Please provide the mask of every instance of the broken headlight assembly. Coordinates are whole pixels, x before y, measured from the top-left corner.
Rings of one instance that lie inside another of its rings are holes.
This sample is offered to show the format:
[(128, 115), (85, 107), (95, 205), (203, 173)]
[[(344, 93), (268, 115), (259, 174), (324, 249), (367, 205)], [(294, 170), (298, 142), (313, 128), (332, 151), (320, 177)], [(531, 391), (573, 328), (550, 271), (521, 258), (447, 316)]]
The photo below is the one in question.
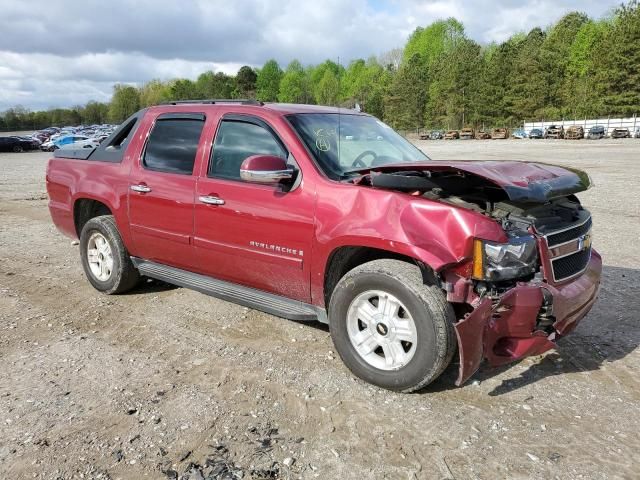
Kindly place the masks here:
[(533, 236), (512, 237), (507, 243), (497, 243), (479, 239), (474, 239), (473, 274), (474, 279), (494, 282), (521, 278), (535, 273), (538, 265), (538, 257), (536, 241)]

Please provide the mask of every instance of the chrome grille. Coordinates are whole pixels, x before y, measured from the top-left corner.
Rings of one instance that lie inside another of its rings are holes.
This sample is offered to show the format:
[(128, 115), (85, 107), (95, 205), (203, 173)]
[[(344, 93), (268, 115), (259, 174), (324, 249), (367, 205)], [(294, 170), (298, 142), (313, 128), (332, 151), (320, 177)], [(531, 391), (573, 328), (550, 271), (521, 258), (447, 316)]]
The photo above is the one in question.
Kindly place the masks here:
[(555, 260), (552, 262), (554, 279), (556, 281), (564, 280), (572, 277), (585, 270), (590, 259), (591, 253), (590, 246), (589, 248)]
[(575, 239), (590, 232), (592, 225), (592, 221), (590, 216), (586, 221), (579, 225), (554, 233), (548, 234), (547, 237), (548, 246), (553, 247)]
[(591, 255), (591, 233), (592, 221), (590, 217), (580, 224), (568, 228), (563, 230), (549, 233), (545, 237), (547, 243), (550, 260), (553, 279), (556, 282), (567, 280), (580, 274), (585, 270), (589, 262)]

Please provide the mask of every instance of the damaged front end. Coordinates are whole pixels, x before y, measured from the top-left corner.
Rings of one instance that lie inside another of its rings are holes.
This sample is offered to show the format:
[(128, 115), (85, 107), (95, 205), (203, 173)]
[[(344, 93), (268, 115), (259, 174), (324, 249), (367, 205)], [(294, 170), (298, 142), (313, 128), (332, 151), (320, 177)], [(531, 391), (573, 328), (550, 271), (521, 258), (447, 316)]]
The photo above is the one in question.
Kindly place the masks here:
[[(558, 199), (541, 204), (522, 204), (506, 201), (494, 205), (489, 216), (501, 223), (510, 240), (499, 246), (503, 251), (515, 251), (511, 258), (505, 255), (495, 255), (497, 248), (493, 243), (475, 239), (473, 257), (442, 273), (449, 302), (460, 307), (461, 314), (455, 328), (458, 339), (460, 358), (459, 374), (456, 384), (461, 385), (477, 370), (484, 359), (493, 367), (506, 364), (528, 356), (541, 354), (554, 347), (557, 339), (571, 331), (590, 309), (595, 301), (599, 288), (602, 264), (599, 254), (591, 247), (591, 218), (589, 212), (582, 208), (576, 198), (571, 196)], [(499, 260), (493, 269), (484, 266), (486, 244), (491, 245), (490, 252)], [(529, 249), (535, 249), (535, 255)], [(526, 242), (527, 248), (521, 247)]]
[[(473, 375), (485, 359), (491, 366), (499, 366), (528, 356), (541, 354), (555, 347), (556, 339), (570, 332), (592, 307), (598, 293), (602, 264), (601, 258), (591, 246), (591, 215), (581, 205), (575, 194), (590, 187), (591, 181), (585, 173), (551, 165), (515, 162), (436, 162), (417, 168), (392, 166), (371, 170), (353, 182), (377, 188), (398, 191), (479, 214), (476, 227), (469, 226), (468, 252), (455, 264), (445, 266), (438, 271), (448, 300), (453, 306), (458, 318), (455, 328), (458, 341), (460, 360), (459, 374), (456, 384), (461, 385)], [(504, 238), (482, 238), (478, 224), (488, 221), (497, 223), (505, 234)]]
[(528, 356), (541, 354), (555, 347), (558, 338), (569, 333), (588, 312), (594, 304), (599, 289), (602, 264), (601, 257), (593, 249), (586, 268), (580, 276), (563, 285), (552, 285), (544, 281), (520, 282), (503, 293), (479, 297), (471, 304), (472, 310), (454, 325), (459, 344), (460, 366), (456, 385), (460, 386), (476, 372), (485, 358), (491, 366), (498, 366), (518, 360)]

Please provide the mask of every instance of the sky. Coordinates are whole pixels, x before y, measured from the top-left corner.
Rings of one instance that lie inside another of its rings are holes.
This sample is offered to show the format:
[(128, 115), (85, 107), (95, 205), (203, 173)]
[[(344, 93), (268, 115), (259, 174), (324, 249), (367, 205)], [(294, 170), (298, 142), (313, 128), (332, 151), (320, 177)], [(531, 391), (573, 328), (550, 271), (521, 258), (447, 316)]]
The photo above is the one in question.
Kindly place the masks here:
[(212, 70), (233, 74), (244, 64), (260, 67), (267, 59), (274, 58), (284, 67), (295, 57), (305, 65), (321, 62), (328, 58), (346, 63), (355, 58), (366, 58), (403, 46), (413, 29), (443, 18), (454, 17), (464, 24), (469, 37), (483, 44), (503, 41), (516, 32), (527, 31), (536, 26), (547, 27), (569, 11), (578, 10), (597, 18), (610, 13), (621, 0), (450, 0), (446, 1), (398, 0), (171, 0), (0, 0), (0, 111), (18, 105), (34, 110), (81, 105), (90, 100), (109, 101), (114, 83), (141, 84), (155, 78), (164, 80), (179, 77), (195, 79), (202, 72)]

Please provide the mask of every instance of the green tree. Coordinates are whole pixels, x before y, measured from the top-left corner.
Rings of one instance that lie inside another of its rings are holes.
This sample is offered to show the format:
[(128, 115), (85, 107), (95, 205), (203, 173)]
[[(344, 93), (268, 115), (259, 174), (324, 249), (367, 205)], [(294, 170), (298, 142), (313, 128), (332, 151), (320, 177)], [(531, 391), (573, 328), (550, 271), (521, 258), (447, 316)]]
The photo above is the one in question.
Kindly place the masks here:
[(101, 124), (106, 123), (108, 117), (109, 107), (107, 104), (94, 101), (89, 101), (86, 105), (81, 111), (81, 118), (83, 123), (88, 124)]
[(198, 91), (194, 82), (188, 79), (178, 79), (171, 81), (168, 87), (170, 100), (186, 100), (197, 99), (200, 97), (200, 93)]
[(168, 101), (172, 99), (172, 95), (168, 84), (163, 83), (159, 80), (155, 79), (144, 84), (139, 92), (141, 108), (160, 104)]
[(337, 104), (340, 96), (339, 87), (340, 82), (344, 73), (344, 68), (337, 64), (337, 63), (327, 59), (326, 61), (314, 67), (310, 68), (308, 73), (315, 103), (322, 104), (327, 104), (321, 100), (321, 96), (325, 94), (321, 92), (321, 84), (327, 72), (330, 72), (326, 79), (335, 78), (338, 85), (338, 93), (335, 100), (332, 104)]
[(594, 58), (595, 52), (602, 41), (605, 34), (610, 25), (607, 21), (590, 21), (584, 23), (577, 33), (570, 48), (562, 91), (563, 104), (566, 106), (567, 114), (576, 117), (598, 116), (601, 105), (595, 81)]
[(317, 86), (316, 91), (316, 99), (319, 105), (337, 105), (340, 94), (340, 86), (339, 81), (335, 73), (331, 70), (327, 69)]
[(287, 67), (281, 79), (279, 88), (278, 101), (286, 103), (310, 103), (312, 100), (312, 95), (310, 91), (310, 83), (307, 73), (298, 60), (293, 60)]
[(539, 28), (533, 28), (522, 41), (517, 43), (517, 49), (513, 57), (513, 62), (505, 92), (505, 106), (508, 126), (519, 125), (524, 119), (534, 119), (543, 117), (552, 118), (559, 115), (558, 104), (549, 104), (549, 98), (553, 98), (553, 94), (549, 90), (549, 78), (545, 63), (543, 59), (541, 50), (547, 35)]
[(235, 81), (234, 78), (221, 72), (214, 73), (213, 71), (208, 71), (198, 76), (196, 83), (196, 90), (197, 88), (199, 98), (210, 99), (228, 99), (232, 98), (235, 85), (234, 86)]
[(403, 56), (403, 62), (407, 62), (417, 54), (419, 54), (427, 67), (437, 60), (440, 55), (453, 48), (458, 41), (464, 38), (464, 27), (460, 22), (453, 18), (448, 18), (450, 19), (437, 21), (425, 28), (419, 27), (412, 33), (404, 49)]
[(258, 73), (256, 83), (256, 95), (258, 100), (269, 102), (277, 101), (281, 81), (283, 73), (279, 65), (275, 60), (271, 59), (265, 63)]
[(617, 10), (615, 18), (594, 53), (595, 84), (601, 101), (601, 114), (630, 115), (640, 111), (640, 4), (637, 0), (633, 0)]
[(553, 26), (549, 29), (539, 51), (537, 59), (545, 73), (546, 79), (546, 99), (543, 101), (546, 105), (544, 109), (548, 116), (559, 116), (565, 112), (563, 97), (567, 67), (570, 61), (570, 54), (572, 46), (579, 31), (589, 20), (585, 14), (578, 12), (571, 12), (563, 17)]
[(109, 108), (109, 120), (115, 123), (120, 123), (140, 109), (140, 96), (138, 90), (132, 86), (118, 84), (114, 86), (114, 93)]
[[(430, 81), (426, 108), (425, 125), (430, 126), (444, 125), (448, 128), (459, 128), (468, 123), (473, 123), (479, 119), (479, 112), (475, 100), (477, 96), (478, 84), (477, 80), (481, 69), (480, 45), (470, 40), (460, 39), (444, 51), (433, 62), (429, 71)], [(452, 62), (453, 57), (456, 61)]]
[(427, 71), (424, 60), (420, 54), (415, 54), (407, 61), (402, 64), (391, 85), (389, 93), (384, 97), (384, 118), (393, 128), (405, 130), (419, 128), (424, 124), (424, 115), (427, 93)]
[(257, 74), (250, 66), (244, 66), (239, 69), (235, 80), (236, 86), (234, 94), (240, 98), (254, 98), (256, 93), (256, 88)]

